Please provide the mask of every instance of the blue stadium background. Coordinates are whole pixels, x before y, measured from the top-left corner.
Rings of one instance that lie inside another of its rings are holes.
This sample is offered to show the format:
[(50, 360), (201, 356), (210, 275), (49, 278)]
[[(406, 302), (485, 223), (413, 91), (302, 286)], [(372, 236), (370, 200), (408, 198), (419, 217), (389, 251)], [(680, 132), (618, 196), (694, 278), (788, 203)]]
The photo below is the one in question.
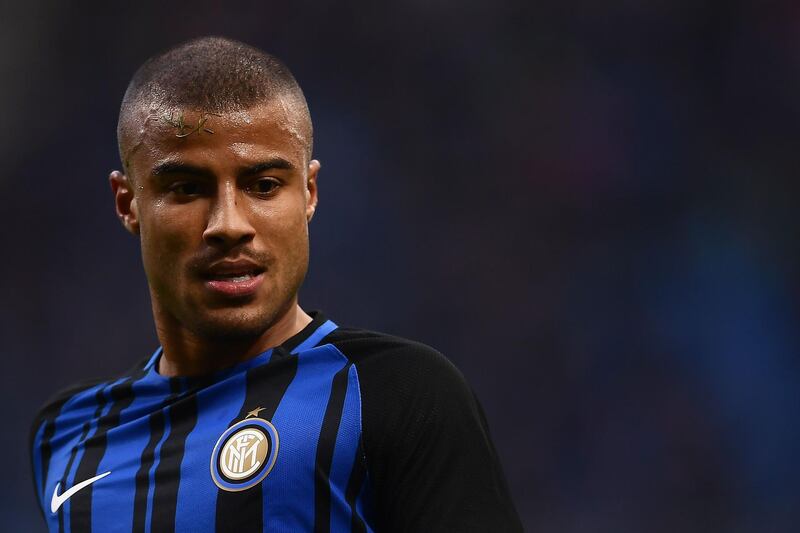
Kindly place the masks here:
[(797, 219), (800, 13), (797, 2), (650, 1), (646, 2), (410, 1), (392, 5), (372, 2), (197, 2), (186, 3), (95, 4), (91, 10), (64, 2), (5, 3), (0, 10), (0, 183), (2, 402), (0, 517), (3, 531), (40, 531), (41, 525), (32, 495), (26, 441), (29, 422), (36, 408), (56, 389), (85, 377), (124, 369), (157, 346), (137, 244), (116, 222), (106, 176), (118, 164), (114, 134), (119, 102), (131, 73), (148, 55), (193, 36), (220, 34), (244, 40), (283, 57), (304, 87), (316, 125), (316, 155), (322, 162), (320, 207), (312, 227), (312, 264), (302, 298), (306, 308), (321, 308), (339, 322), (418, 338), (440, 349), (460, 367), (484, 403), (519, 511), (529, 531), (592, 532), (793, 531), (800, 517), (798, 306), (800, 263)]

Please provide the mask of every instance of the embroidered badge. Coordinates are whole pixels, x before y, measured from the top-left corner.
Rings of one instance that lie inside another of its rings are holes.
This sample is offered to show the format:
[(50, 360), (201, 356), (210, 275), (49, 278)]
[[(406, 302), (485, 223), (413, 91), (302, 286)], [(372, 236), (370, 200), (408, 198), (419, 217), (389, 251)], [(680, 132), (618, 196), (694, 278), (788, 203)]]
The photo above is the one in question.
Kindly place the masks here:
[(227, 429), (219, 438), (213, 450), (211, 458), (211, 475), (214, 482), (220, 489), (234, 492), (248, 489), (258, 484), (269, 474), (275, 463), (279, 446), (278, 431), (269, 421), (255, 417), (252, 410), (246, 418)]

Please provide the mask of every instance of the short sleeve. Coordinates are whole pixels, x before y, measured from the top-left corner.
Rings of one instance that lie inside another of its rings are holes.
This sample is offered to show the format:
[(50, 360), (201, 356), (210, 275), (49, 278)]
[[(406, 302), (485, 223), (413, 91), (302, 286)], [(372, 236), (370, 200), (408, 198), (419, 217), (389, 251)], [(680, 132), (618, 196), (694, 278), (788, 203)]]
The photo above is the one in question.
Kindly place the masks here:
[(360, 360), (357, 365), (362, 395), (363, 438), (368, 474), (372, 488), (380, 531), (399, 531), (508, 532), (521, 531), (522, 527), (512, 502), (481, 406), (460, 372), (443, 356), (429, 347), (407, 341), (394, 343)]

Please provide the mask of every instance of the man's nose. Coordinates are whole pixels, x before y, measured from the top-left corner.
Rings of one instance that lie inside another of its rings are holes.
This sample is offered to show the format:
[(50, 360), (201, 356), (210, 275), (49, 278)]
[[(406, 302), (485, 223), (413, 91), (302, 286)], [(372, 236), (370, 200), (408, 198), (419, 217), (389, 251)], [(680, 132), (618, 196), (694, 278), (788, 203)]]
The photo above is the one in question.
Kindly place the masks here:
[(203, 234), (203, 238), (207, 244), (214, 246), (231, 247), (252, 240), (255, 234), (255, 230), (248, 220), (244, 199), (238, 197), (239, 192), (235, 184), (222, 183), (212, 204), (207, 226)]

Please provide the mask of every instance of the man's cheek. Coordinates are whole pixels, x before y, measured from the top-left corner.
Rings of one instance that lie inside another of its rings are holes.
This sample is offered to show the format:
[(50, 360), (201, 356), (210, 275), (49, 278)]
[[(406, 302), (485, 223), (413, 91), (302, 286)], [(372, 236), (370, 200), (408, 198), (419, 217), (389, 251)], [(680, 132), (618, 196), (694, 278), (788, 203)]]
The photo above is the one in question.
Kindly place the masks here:
[(146, 246), (143, 246), (143, 254), (146, 254), (146, 258), (149, 274), (166, 282), (172, 282), (177, 281), (185, 267), (188, 257), (187, 239), (179, 234), (166, 231), (163, 227), (147, 234)]

